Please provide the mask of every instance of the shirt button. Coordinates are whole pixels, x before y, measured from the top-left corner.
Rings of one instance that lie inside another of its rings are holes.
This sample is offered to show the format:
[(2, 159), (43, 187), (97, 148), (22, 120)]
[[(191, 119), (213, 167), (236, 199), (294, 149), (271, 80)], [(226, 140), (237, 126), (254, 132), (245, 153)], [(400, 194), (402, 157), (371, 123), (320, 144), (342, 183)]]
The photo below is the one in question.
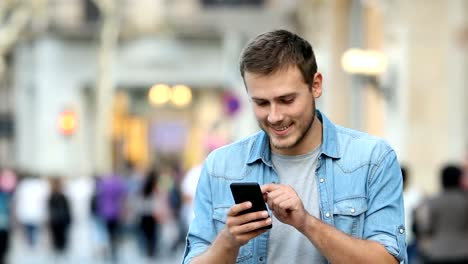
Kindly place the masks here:
[(400, 234), (403, 234), (404, 233), (404, 229), (402, 228), (400, 228), (399, 231)]
[(321, 178), (320, 181), (320, 183), (323, 183), (325, 181), (324, 178)]
[(355, 209), (353, 208), (350, 209), (351, 213), (355, 213)]
[(328, 218), (330, 217), (330, 213), (327, 212), (325, 215), (327, 219)]
[(261, 262), (263, 262), (263, 257), (259, 257), (258, 260)]

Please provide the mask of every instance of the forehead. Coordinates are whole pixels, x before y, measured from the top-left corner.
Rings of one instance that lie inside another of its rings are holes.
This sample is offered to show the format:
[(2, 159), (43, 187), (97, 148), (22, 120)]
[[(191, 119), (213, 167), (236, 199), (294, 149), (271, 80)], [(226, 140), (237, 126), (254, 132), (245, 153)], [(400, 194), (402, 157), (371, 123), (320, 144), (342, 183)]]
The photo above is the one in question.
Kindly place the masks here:
[(279, 97), (287, 94), (296, 93), (304, 89), (308, 89), (307, 85), (304, 81), (300, 71), (297, 67), (290, 67), (273, 73), (269, 75), (265, 75), (248, 72), (245, 73), (244, 78), (247, 91), (250, 97), (261, 98), (266, 98), (264, 99)]

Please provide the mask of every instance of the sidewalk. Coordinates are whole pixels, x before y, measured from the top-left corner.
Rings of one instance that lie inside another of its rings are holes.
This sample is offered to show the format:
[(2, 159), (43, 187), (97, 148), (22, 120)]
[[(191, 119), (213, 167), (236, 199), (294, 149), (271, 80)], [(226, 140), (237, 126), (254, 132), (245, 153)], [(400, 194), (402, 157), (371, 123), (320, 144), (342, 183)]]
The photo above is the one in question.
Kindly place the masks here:
[[(81, 225), (75, 224), (72, 228), (70, 235), (70, 243), (68, 252), (63, 256), (56, 256), (51, 252), (47, 234), (42, 230), (38, 238), (38, 243), (35, 248), (30, 248), (26, 244), (22, 235), (21, 230), (15, 230), (11, 238), (8, 263), (13, 264), (73, 264), (92, 263), (103, 264), (112, 263), (111, 261), (99, 255), (93, 242), (90, 225), (90, 223), (82, 223)], [(183, 252), (183, 248), (179, 248), (173, 255), (170, 252), (169, 246), (175, 234), (175, 226), (171, 223), (167, 223), (162, 227), (163, 233), (159, 255), (154, 259), (148, 259), (144, 257), (138, 248), (135, 240), (128, 238), (124, 238), (121, 242), (117, 263), (144, 264), (148, 263), (169, 264), (180, 264)]]

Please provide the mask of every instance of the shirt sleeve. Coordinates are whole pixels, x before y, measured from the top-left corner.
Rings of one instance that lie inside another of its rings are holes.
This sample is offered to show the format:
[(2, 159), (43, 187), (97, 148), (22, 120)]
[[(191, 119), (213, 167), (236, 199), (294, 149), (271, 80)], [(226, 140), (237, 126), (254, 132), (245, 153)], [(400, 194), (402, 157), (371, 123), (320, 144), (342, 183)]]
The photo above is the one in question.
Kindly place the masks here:
[(184, 264), (189, 263), (194, 257), (199, 255), (206, 251), (216, 236), (216, 229), (213, 220), (213, 211), (211, 189), (209, 178), (206, 167), (206, 165), (203, 165), (197, 187), (194, 203), (194, 207), (195, 217), (191, 224), (188, 232), (185, 251), (183, 261)]
[(368, 179), (368, 210), (366, 214), (364, 229), (364, 238), (370, 240), (375, 241), (383, 245), (389, 253), (396, 257), (402, 263), (407, 263), (406, 246), (404, 219), (403, 192), (403, 185), (401, 171), (395, 152), (391, 149), (382, 155), (382, 157), (375, 164)]

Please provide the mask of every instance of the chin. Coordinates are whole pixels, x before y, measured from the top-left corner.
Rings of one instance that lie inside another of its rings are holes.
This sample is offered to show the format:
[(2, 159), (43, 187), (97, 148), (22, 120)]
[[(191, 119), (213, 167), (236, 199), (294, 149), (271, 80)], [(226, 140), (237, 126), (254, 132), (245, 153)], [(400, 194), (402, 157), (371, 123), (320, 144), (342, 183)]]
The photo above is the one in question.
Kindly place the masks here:
[(275, 149), (282, 150), (290, 149), (290, 148), (294, 147), (295, 144), (292, 142), (286, 142), (282, 141), (282, 142), (275, 141), (271, 142), (274, 143), (271, 145), (273, 145)]

